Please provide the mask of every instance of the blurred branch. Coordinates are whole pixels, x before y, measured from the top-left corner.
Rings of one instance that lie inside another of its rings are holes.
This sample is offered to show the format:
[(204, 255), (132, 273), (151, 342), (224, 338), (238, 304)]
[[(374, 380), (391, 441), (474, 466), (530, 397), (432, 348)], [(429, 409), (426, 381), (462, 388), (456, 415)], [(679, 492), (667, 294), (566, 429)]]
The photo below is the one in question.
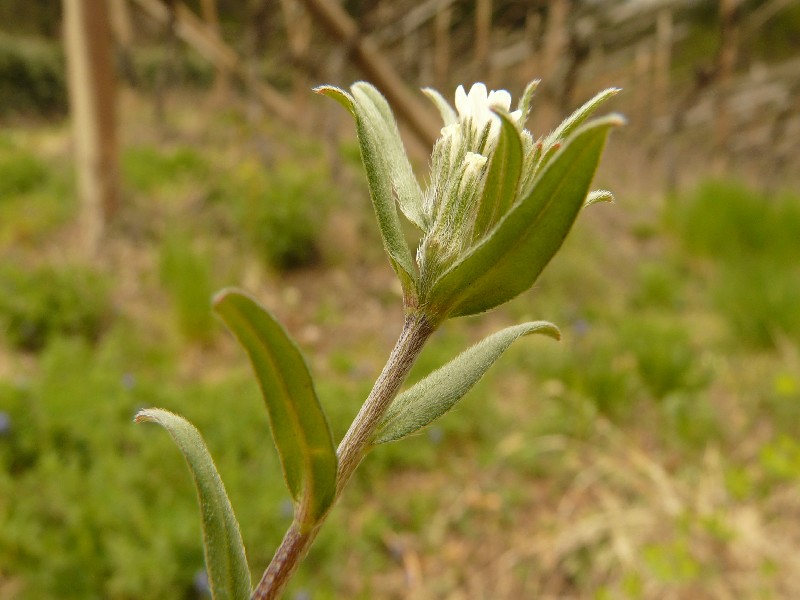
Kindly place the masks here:
[[(246, 85), (269, 111), (285, 122), (298, 124), (302, 122), (301, 117), (292, 104), (277, 91), (254, 75), (236, 52), (221, 39), (216, 31), (197, 16), (184, 3), (175, 3), (174, 7), (177, 35), (220, 69), (231, 72)], [(132, 0), (141, 8), (160, 23), (168, 23), (171, 11), (159, 0)]]
[(391, 63), (372, 40), (367, 36), (362, 35), (357, 24), (340, 5), (331, 0), (303, 0), (310, 13), (337, 39), (347, 47), (350, 58), (383, 93), (396, 111), (407, 123), (418, 140), (430, 147), (438, 137), (441, 126), (438, 119), (420, 97), (412, 94)]

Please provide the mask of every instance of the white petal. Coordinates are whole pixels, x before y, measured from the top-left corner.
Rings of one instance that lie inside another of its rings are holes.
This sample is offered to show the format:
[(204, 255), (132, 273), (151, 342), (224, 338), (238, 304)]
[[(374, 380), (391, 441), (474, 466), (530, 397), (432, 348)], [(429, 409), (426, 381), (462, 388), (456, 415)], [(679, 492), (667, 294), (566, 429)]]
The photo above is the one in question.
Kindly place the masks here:
[(456, 90), (455, 97), (455, 104), (458, 112), (461, 117), (466, 116), (469, 111), (469, 101), (466, 93), (464, 89), (463, 85), (459, 85)]
[(471, 88), (468, 96), (470, 105), (470, 114), (476, 117), (487, 110), (487, 90), (485, 84), (481, 83), (475, 83)]
[(495, 91), (491, 91), (488, 96), (488, 105), (502, 108), (507, 111), (510, 109), (511, 101), (511, 96), (509, 92), (505, 90), (497, 90)]

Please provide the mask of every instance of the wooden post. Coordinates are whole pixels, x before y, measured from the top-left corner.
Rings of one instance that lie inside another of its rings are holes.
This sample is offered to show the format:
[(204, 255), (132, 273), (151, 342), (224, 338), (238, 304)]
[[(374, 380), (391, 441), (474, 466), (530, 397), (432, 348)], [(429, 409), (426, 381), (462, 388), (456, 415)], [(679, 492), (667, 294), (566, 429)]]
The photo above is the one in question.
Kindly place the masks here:
[(492, 14), (492, 0), (476, 0), (475, 11), (475, 31), (474, 54), (475, 74), (476, 80), (486, 81), (490, 79), (490, 45)]
[(350, 52), (351, 58), (383, 93), (399, 116), (405, 120), (418, 140), (428, 147), (432, 146), (439, 134), (441, 127), (439, 119), (421, 98), (411, 93), (393, 66), (369, 37), (362, 36), (356, 23), (339, 4), (330, 0), (303, 0), (308, 9), (332, 34), (344, 44)]
[(67, 58), (69, 89), (79, 195), (82, 203), (81, 219), (86, 251), (91, 255), (96, 253), (106, 225), (118, 208), (118, 145), (116, 124), (115, 83), (109, 14), (107, 0), (63, 0), (65, 54)]

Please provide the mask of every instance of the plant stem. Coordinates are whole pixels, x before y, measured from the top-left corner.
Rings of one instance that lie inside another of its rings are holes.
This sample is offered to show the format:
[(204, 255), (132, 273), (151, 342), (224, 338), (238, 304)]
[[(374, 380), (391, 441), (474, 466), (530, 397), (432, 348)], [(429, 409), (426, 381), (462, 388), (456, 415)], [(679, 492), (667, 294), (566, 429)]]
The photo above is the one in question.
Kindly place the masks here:
[[(337, 451), (338, 462), (337, 479), (337, 498), (369, 449), (371, 439), (382, 417), (398, 393), (410, 370), (420, 353), (425, 343), (436, 328), (422, 313), (413, 313), (406, 316), (403, 329), (384, 367), (370, 393), (340, 444)], [(250, 600), (277, 600), (294, 572), (307, 553), (324, 520), (324, 516), (311, 530), (303, 533), (295, 522), (290, 527), (252, 596)]]

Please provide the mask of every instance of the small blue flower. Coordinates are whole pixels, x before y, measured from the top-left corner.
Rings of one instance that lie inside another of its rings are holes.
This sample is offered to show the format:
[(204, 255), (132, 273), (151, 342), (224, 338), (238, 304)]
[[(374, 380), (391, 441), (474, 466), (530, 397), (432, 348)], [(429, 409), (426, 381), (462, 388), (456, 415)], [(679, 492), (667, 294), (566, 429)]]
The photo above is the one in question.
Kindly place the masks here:
[(193, 581), (195, 590), (200, 594), (210, 596), (211, 592), (210, 584), (207, 572), (204, 570), (199, 570), (195, 575)]
[(10, 434), (11, 430), (11, 419), (8, 413), (0, 411), (0, 436), (6, 436)]
[(126, 390), (131, 390), (135, 387), (137, 382), (136, 378), (134, 374), (129, 372), (124, 373), (121, 378), (121, 383), (122, 387)]

